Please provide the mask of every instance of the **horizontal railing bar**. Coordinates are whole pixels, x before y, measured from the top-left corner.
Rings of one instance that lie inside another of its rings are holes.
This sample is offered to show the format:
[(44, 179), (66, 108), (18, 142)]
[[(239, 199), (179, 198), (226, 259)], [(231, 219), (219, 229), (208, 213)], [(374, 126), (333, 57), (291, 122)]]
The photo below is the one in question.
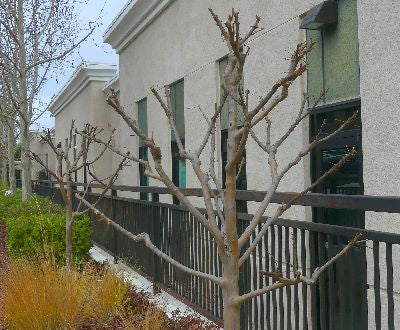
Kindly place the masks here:
[[(296, 205), (327, 208), (340, 209), (394, 213), (400, 213), (400, 197), (392, 196), (349, 195), (335, 194), (307, 193), (292, 204)], [(169, 189), (164, 187), (113, 185), (110, 190), (162, 194), (170, 194)], [(261, 202), (267, 193), (267, 191), (237, 190), (237, 200)], [(272, 200), (273, 203), (284, 203), (289, 201), (298, 194), (294, 192), (276, 192)], [(186, 196), (202, 197), (202, 190), (199, 188), (189, 188), (180, 190)], [(102, 188), (102, 184), (89, 184), (93, 188)], [(88, 186), (85, 183), (73, 183), (77, 187)], [(40, 183), (51, 183), (51, 181), (34, 181)]]
[[(273, 223), (279, 226), (289, 227), (297, 229), (334, 235), (343, 236), (351, 238), (358, 234), (362, 234), (362, 239), (374, 241), (378, 241), (393, 244), (400, 244), (400, 234), (397, 234), (366, 229), (349, 227), (339, 226), (327, 224), (312, 222), (311, 221), (286, 219), (279, 218)], [(163, 207), (183, 211), (188, 211), (182, 206), (173, 204), (158, 202), (154, 202), (123, 197), (112, 197), (114, 200), (118, 200), (151, 206)], [(248, 221), (252, 219), (253, 215), (245, 213), (238, 213), (238, 219)], [(206, 214), (206, 209), (202, 208), (197, 208), (201, 213)], [(269, 218), (264, 216), (260, 219), (264, 222)], [(86, 193), (89, 195), (99, 195), (95, 193)], [(112, 198), (110, 196), (106, 196), (106, 198)]]
[[(340, 226), (318, 223), (307, 221), (284, 219), (279, 218), (275, 223), (276, 225), (293, 228), (302, 229), (309, 231), (340, 236), (353, 237), (358, 234), (362, 234), (362, 239), (365, 240), (377, 241), (394, 244), (400, 244), (400, 234), (396, 234), (387, 232), (382, 232), (373, 230), (358, 228)], [(252, 215), (245, 214), (241, 214), (237, 217), (244, 220), (251, 219)], [(262, 217), (262, 221), (266, 221), (269, 218), (265, 216)]]

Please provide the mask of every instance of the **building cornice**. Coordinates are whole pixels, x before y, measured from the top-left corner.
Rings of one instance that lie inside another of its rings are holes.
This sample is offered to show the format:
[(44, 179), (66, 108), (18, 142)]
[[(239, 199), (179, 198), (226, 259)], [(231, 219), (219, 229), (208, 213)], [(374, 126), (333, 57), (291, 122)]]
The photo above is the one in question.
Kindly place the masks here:
[(119, 74), (116, 74), (111, 80), (107, 81), (105, 85), (103, 86), (102, 91), (106, 94), (110, 92), (111, 88), (115, 90), (115, 91), (119, 91)]
[(133, 41), (175, 0), (131, 0), (107, 29), (103, 37), (104, 42), (109, 44), (119, 53), (123, 50)]
[(106, 82), (113, 78), (117, 71), (117, 65), (95, 63), (83, 62), (75, 71), (72, 76), (61, 90), (52, 100), (47, 109), (55, 116), (61, 112), (91, 81), (97, 81)]

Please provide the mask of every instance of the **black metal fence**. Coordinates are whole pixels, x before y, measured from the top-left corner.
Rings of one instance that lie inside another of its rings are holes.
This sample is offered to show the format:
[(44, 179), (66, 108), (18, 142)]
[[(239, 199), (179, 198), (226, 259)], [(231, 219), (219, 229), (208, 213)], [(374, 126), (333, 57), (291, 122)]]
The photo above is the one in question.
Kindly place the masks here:
[[(395, 268), (392, 262), (400, 260), (400, 235), (369, 230), (329, 225), (304, 221), (279, 219), (269, 230), (255, 251), (243, 266), (240, 275), (240, 289), (242, 293), (271, 284), (273, 280), (262, 275), (259, 270), (275, 271), (279, 269), (287, 277), (296, 263), (303, 274), (310, 275), (315, 269), (337, 253), (355, 234), (361, 233), (366, 241), (366, 246), (355, 248), (326, 271), (315, 286), (297, 285), (266, 294), (242, 305), (242, 329), (393, 329), (400, 324), (399, 313), (395, 313), (395, 308), (400, 308), (400, 301), (395, 299), (399, 292), (393, 285), (393, 279), (400, 277), (400, 263)], [(169, 193), (165, 188), (117, 186), (112, 188), (127, 191), (153, 193), (153, 202), (117, 197), (115, 193), (103, 199), (99, 207), (104, 213), (130, 232), (135, 233), (147, 232), (155, 245), (181, 263), (197, 270), (221, 276), (222, 267), (217, 255), (217, 247), (207, 231), (181, 206), (156, 202), (158, 194)], [(134, 242), (111, 227), (99, 221), (93, 216), (94, 242), (135, 267), (161, 285), (169, 288), (178, 295), (194, 304), (210, 315), (218, 319), (222, 319), (222, 291), (213, 283), (189, 276), (155, 256), (143, 245)], [(348, 208), (366, 211), (400, 213), (400, 199), (396, 197), (353, 196), (309, 194), (296, 203), (318, 207)], [(51, 196), (56, 202), (63, 203), (58, 189), (46, 184), (34, 184), (34, 191), (40, 195)], [(238, 199), (259, 201), (265, 192), (239, 192)], [(251, 215), (239, 214), (238, 228), (241, 233), (246, 227)], [(280, 202), (288, 198), (291, 194), (277, 193), (273, 201)], [(197, 189), (185, 189), (185, 195), (199, 196), (201, 192)], [(95, 201), (96, 196), (90, 192), (87, 199)]]

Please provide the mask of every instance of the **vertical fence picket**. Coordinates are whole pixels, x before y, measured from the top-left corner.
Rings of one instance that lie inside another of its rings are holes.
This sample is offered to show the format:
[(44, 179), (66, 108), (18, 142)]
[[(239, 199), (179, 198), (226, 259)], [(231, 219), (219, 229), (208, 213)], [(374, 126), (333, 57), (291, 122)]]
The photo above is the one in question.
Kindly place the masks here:
[[(302, 291), (302, 306), (303, 330), (309, 329), (308, 328), (308, 304), (307, 285), (303, 283), (302, 283), (301, 287)], [(305, 276), (307, 275), (307, 271), (306, 246), (306, 235), (305, 230), (301, 230), (301, 263), (302, 275)]]
[(395, 329), (394, 324), (394, 308), (393, 287), (393, 270), (392, 249), (392, 244), (388, 243), (386, 245), (386, 254), (387, 276), (387, 289), (388, 317), (388, 328), (389, 330), (393, 330)]
[[(263, 259), (265, 259), (264, 252), (266, 248), (265, 245), (265, 241), (260, 241), (260, 242), (258, 254), (258, 266), (257, 270), (258, 284), (258, 288), (260, 288), (265, 287), (264, 278), (264, 276), (259, 271), (264, 270), (269, 271), (264, 267), (263, 263)], [(258, 297), (259, 315), (259, 321), (260, 329), (265, 329), (264, 325), (264, 321), (266, 310), (265, 312), (264, 305), (265, 295)], [(256, 232), (260, 232), (261, 228), (261, 224), (260, 223), (257, 227), (258, 231)], [(265, 239), (266, 235), (264, 235)]]
[[(284, 330), (285, 319), (284, 296), (284, 290), (285, 289), (281, 288), (278, 290), (279, 294), (279, 320), (280, 330)], [(283, 250), (284, 242), (282, 238), (282, 226), (277, 226), (278, 232), (278, 262), (279, 272), (283, 273)]]
[[(276, 237), (275, 230), (276, 226), (272, 225), (270, 229), (271, 229), (271, 272), (275, 272), (277, 267), (276, 248)], [(277, 291), (275, 290), (273, 291), (272, 292), (272, 308), (273, 330), (277, 330), (278, 323), (278, 319), (277, 312), (278, 314), (277, 297)], [(272, 282), (274, 282), (273, 279)]]
[[(299, 329), (299, 325), (300, 321), (299, 316), (299, 285), (294, 286), (294, 328), (297, 330)], [(297, 247), (298, 241), (298, 236), (297, 229), (293, 227), (293, 249), (292, 253), (293, 257), (293, 263), (295, 271), (299, 271), (298, 253), (297, 251), (298, 245)]]
[[(327, 329), (327, 315), (326, 310), (327, 304), (326, 293), (327, 295), (326, 284), (326, 277), (325, 272), (320, 275), (318, 283), (319, 289), (319, 307), (320, 315), (319, 320), (321, 329)], [(318, 258), (317, 267), (326, 263), (326, 236), (323, 234), (318, 234)]]
[[(290, 278), (291, 276), (291, 265), (290, 250), (289, 245), (290, 247), (290, 238), (289, 229), (288, 227), (284, 227), (285, 231), (285, 264), (285, 272), (286, 278)], [(292, 328), (292, 314), (291, 309), (292, 305), (291, 298), (291, 292), (292, 286), (287, 286), (286, 289), (286, 328), (287, 330), (291, 330)]]
[[(266, 234), (265, 236), (264, 234), (264, 247), (263, 251), (265, 252), (265, 258), (264, 265), (265, 265), (264, 269), (269, 272), (269, 271), (273, 271), (272, 270), (270, 263), (270, 258), (271, 260), (269, 253), (270, 253), (269, 236), (271, 234), (271, 230), (268, 230)], [(266, 316), (266, 326), (268, 330), (271, 330), (271, 294), (272, 293), (268, 292), (265, 297), (266, 301), (266, 308), (265, 312)], [(269, 286), (271, 282), (270, 277), (264, 276), (263, 277), (263, 282), (265, 286)]]
[[(337, 292), (335, 286), (335, 282), (336, 278), (335, 273), (335, 269), (336, 265), (331, 265), (328, 269), (328, 274), (329, 280), (328, 284), (329, 308), (329, 312), (327, 316), (329, 319), (329, 329), (334, 329), (335, 320), (336, 316), (337, 294)], [(328, 242), (327, 240), (328, 246), (328, 259), (329, 259), (333, 258), (335, 254), (334, 247), (334, 241), (332, 235), (328, 235)]]

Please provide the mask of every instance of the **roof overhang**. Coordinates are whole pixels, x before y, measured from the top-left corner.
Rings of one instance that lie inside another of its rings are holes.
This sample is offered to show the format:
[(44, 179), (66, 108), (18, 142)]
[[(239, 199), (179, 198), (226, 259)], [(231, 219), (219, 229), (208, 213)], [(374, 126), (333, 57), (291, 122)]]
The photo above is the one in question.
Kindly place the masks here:
[(119, 86), (119, 76), (117, 73), (111, 80), (107, 81), (105, 85), (103, 86), (102, 91), (106, 94), (110, 92), (111, 90), (112, 89), (116, 91), (119, 91), (120, 87)]
[(61, 112), (91, 81), (106, 82), (113, 78), (117, 71), (117, 65), (95, 63), (83, 62), (76, 70), (70, 79), (57, 95), (53, 98), (47, 109), (55, 116)]
[(130, 0), (107, 29), (103, 36), (104, 42), (109, 44), (119, 53), (124, 49), (162, 13), (174, 0)]
[(336, 24), (338, 19), (338, 6), (337, 1), (333, 0), (328, 0), (322, 2), (315, 6), (310, 9), (306, 14), (300, 25), (300, 29), (319, 30), (329, 25)]

